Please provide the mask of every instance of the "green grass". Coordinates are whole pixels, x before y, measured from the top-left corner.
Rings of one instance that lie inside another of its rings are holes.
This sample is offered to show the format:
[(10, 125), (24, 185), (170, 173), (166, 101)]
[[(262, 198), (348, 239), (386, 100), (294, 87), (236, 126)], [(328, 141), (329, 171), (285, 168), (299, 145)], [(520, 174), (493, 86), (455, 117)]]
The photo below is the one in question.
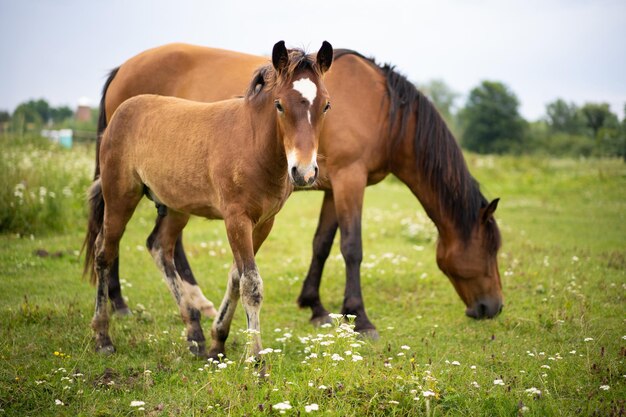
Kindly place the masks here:
[[(129, 225), (121, 249), (124, 292), (135, 314), (127, 318), (113, 318), (111, 334), (118, 352), (109, 358), (94, 354), (90, 326), (95, 289), (80, 278), (82, 265), (76, 254), (83, 242), (84, 211), (72, 209), (73, 201), (60, 202), (62, 228), (43, 227), (31, 235), (0, 234), (0, 415), (118, 416), (123, 415), (280, 415), (276, 405), (288, 401), (291, 407), (284, 415), (304, 415), (306, 405), (317, 404), (320, 409), (310, 414), (341, 416), (384, 415), (394, 416), (437, 415), (470, 416), (623, 415), (626, 404), (626, 315), (626, 164), (617, 160), (562, 160), (468, 155), (468, 164), (489, 198), (502, 197), (497, 216), (505, 242), (499, 259), (506, 305), (502, 315), (491, 321), (474, 321), (464, 316), (464, 306), (435, 263), (436, 231), (413, 196), (397, 181), (391, 179), (367, 190), (363, 225), (364, 253), (362, 284), (368, 313), (382, 334), (378, 342), (360, 342), (351, 335), (340, 337), (335, 328), (315, 329), (308, 324), (309, 311), (297, 309), (295, 301), (307, 269), (322, 193), (295, 193), (279, 215), (273, 231), (256, 258), (266, 287), (261, 318), (264, 346), (282, 350), (267, 354), (268, 376), (261, 381), (245, 361), (245, 320), (241, 307), (237, 311), (222, 368), (194, 359), (187, 351), (182, 324), (174, 302), (143, 244), (154, 220), (154, 207), (145, 200)], [(222, 223), (193, 218), (185, 232), (185, 243), (195, 272), (206, 295), (217, 304), (222, 298), (231, 257)], [(344, 281), (344, 264), (335, 244), (323, 277), (322, 298), (331, 311), (340, 311)], [(78, 160), (94, 150), (65, 151), (51, 148), (51, 160), (57, 161), (56, 174), (52, 163), (39, 174), (36, 165), (27, 173), (43, 185), (63, 176), (67, 160)], [(83, 166), (70, 181), (88, 184), (91, 166)], [(131, 406), (131, 401), (144, 401), (143, 410)], [(210, 335), (210, 321), (204, 320), (205, 335)], [(50, 256), (34, 255), (41, 248)], [(333, 360), (334, 353), (345, 360)]]

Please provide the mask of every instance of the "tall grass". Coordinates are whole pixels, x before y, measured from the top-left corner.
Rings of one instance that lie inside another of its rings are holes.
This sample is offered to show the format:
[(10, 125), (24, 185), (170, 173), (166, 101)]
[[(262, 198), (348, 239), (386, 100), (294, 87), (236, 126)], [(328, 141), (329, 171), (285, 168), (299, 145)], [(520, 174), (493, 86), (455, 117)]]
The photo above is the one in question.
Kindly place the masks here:
[(93, 158), (90, 146), (80, 145), (72, 150), (66, 150), (44, 138), (34, 137), (21, 138), (6, 136), (0, 139), (0, 175), (2, 186), (0, 190), (0, 233), (10, 232), (26, 236), (37, 234), (63, 231), (76, 226), (75, 219), (81, 218), (84, 211), (84, 195), (92, 174)]

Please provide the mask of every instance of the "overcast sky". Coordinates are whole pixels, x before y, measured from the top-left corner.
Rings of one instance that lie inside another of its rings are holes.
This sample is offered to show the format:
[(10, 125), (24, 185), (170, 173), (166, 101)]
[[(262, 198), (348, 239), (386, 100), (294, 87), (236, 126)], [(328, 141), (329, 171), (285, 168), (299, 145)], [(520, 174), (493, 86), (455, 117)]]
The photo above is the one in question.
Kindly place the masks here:
[(545, 104), (559, 97), (580, 105), (588, 101), (610, 103), (612, 110), (621, 116), (626, 102), (626, 0), (514, 0), (383, 0), (244, 0), (106, 0), (0, 0), (0, 109), (12, 111), (21, 102), (34, 98), (46, 98), (53, 106), (64, 105), (75, 107), (81, 97), (88, 97), (95, 106), (108, 71), (143, 50), (169, 42), (185, 42), (266, 55), (276, 41), (284, 39), (288, 45), (316, 51), (324, 39), (336, 46), (354, 49), (379, 61), (395, 64), (398, 70), (417, 84), (440, 78), (463, 96), (457, 104), (462, 105), (469, 91), (485, 79), (505, 82), (520, 99), (522, 115), (533, 121), (545, 113)]

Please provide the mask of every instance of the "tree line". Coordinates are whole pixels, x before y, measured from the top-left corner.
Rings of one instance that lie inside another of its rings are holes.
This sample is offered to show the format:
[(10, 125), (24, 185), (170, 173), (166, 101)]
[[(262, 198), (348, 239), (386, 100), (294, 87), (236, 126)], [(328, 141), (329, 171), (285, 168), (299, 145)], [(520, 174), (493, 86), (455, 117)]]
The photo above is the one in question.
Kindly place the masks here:
[(41, 98), (36, 100), (29, 100), (18, 105), (15, 110), (11, 113), (5, 110), (0, 110), (0, 132), (5, 132), (14, 134), (20, 136), (27, 133), (37, 133), (43, 128), (69, 128), (92, 131), (96, 131), (97, 109), (92, 109), (92, 115), (91, 120), (84, 122), (77, 122), (75, 119), (75, 112), (68, 106), (52, 107), (45, 99)]
[(454, 132), (464, 148), (477, 153), (544, 154), (558, 156), (598, 156), (621, 157), (626, 160), (626, 117), (620, 121), (617, 115), (611, 112), (609, 104), (588, 102), (580, 106), (574, 103), (569, 103), (560, 98), (546, 105), (545, 114), (539, 120), (530, 122), (524, 119), (519, 112), (519, 101), (515, 93), (503, 83), (495, 81), (484, 81), (471, 90), (463, 107), (458, 109), (454, 105), (460, 95), (452, 91), (442, 80), (435, 80), (417, 87), (430, 98)]
[[(461, 146), (470, 151), (479, 153), (540, 154), (559, 156), (605, 156), (626, 158), (626, 117), (620, 121), (617, 115), (612, 113), (608, 103), (585, 103), (581, 106), (559, 99), (547, 104), (544, 116), (540, 120), (528, 122), (519, 113), (520, 103), (515, 93), (503, 83), (496, 81), (484, 81), (471, 90), (463, 107), (455, 107), (460, 94), (453, 91), (441, 80), (434, 80), (417, 87), (430, 98), (459, 140)], [(74, 111), (67, 106), (51, 107), (44, 98), (20, 103), (12, 114), (6, 111), (0, 111), (0, 130), (20, 135), (30, 131), (38, 132), (42, 127), (67, 127), (87, 131), (96, 131), (97, 109), (92, 109), (92, 120), (85, 122), (74, 121)]]

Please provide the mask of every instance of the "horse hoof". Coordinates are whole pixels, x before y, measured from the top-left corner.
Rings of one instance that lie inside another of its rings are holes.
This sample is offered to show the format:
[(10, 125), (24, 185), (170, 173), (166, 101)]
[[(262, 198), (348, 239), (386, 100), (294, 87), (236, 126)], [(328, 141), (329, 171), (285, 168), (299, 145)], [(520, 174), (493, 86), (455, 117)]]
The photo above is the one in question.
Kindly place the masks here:
[(109, 345), (98, 346), (96, 347), (96, 351), (97, 353), (105, 356), (109, 356), (115, 353), (115, 348), (113, 345), (109, 344)]
[(359, 339), (363, 340), (378, 341), (380, 337), (378, 331), (374, 328), (369, 328), (371, 329), (366, 329), (356, 330), (359, 334)]
[(223, 352), (224, 351), (213, 350), (213, 349), (208, 352), (206, 356), (207, 360), (210, 360), (214, 362), (219, 362), (223, 361), (226, 357)]
[(320, 327), (325, 324), (332, 324), (333, 322), (332, 318), (327, 314), (326, 315), (320, 316), (315, 316), (310, 319), (310, 323), (315, 327)]
[(189, 351), (195, 356), (202, 359), (206, 359), (207, 358), (207, 354), (205, 344), (204, 342), (199, 343), (194, 341), (190, 341), (189, 344)]

